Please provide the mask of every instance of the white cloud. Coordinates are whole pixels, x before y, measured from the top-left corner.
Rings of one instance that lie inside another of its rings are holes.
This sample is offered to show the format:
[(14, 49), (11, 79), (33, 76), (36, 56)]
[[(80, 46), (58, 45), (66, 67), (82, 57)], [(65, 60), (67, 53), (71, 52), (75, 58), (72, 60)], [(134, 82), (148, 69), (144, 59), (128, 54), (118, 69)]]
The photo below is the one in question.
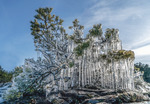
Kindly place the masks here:
[(136, 56), (139, 56), (150, 55), (150, 45), (146, 45), (148, 46), (144, 46), (140, 48), (138, 48), (134, 50), (132, 51), (134, 51)]

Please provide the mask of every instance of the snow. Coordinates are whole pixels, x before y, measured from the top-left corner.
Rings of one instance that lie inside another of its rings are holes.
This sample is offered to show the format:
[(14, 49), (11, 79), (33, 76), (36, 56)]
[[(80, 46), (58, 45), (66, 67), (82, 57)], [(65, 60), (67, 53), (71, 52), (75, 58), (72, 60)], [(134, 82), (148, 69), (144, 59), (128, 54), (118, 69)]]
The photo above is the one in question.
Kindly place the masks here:
[(1, 87), (0, 88), (0, 102), (1, 104), (4, 100), (2, 97), (4, 92), (8, 89), (6, 88), (10, 88), (8, 87), (12, 84), (11, 83), (7, 83), (5, 84)]

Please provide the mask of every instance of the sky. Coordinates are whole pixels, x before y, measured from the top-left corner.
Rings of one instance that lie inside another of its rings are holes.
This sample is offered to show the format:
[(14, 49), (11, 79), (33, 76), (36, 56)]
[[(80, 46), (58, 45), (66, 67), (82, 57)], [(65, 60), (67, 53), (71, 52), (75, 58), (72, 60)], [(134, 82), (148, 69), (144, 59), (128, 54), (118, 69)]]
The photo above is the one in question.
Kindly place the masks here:
[(34, 11), (40, 7), (49, 7), (53, 8), (53, 14), (57, 15), (64, 20), (63, 25), (69, 34), (68, 26), (72, 26), (72, 21), (77, 18), (81, 24), (85, 26), (84, 35), (86, 35), (89, 29), (95, 24), (101, 23), (103, 27), (103, 32), (105, 32), (106, 28), (115, 28), (119, 29), (119, 36), (122, 41), (123, 49), (129, 50), (133, 50), (135, 53), (135, 62), (141, 62), (145, 64), (150, 64), (150, 5), (150, 0), (0, 0), (0, 64), (4, 69), (9, 71), (13, 70), (17, 66), (23, 65), (25, 58), (37, 58), (37, 51), (36, 53), (33, 41), (33, 37), (31, 36), (30, 25), (30, 21), (34, 19), (34, 15), (37, 13)]

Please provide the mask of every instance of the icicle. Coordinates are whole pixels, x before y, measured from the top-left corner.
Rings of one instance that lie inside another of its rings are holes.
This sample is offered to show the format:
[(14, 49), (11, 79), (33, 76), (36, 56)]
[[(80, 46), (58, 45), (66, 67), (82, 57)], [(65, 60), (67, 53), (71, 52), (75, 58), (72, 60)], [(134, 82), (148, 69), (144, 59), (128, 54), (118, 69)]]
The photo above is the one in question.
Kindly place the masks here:
[(81, 87), (81, 61), (77, 61), (79, 62), (79, 87)]

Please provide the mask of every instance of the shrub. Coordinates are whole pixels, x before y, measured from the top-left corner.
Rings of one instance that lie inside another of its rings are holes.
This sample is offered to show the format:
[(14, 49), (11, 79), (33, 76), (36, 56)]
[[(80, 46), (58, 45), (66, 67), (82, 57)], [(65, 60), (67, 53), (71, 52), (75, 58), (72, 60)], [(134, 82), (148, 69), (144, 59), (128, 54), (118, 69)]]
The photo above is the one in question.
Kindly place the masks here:
[(84, 49), (88, 48), (90, 44), (90, 41), (86, 41), (88, 42), (84, 42), (78, 45), (74, 50), (77, 56), (82, 56)]
[(95, 24), (91, 30), (89, 30), (90, 35), (95, 37), (98, 36), (102, 36), (103, 32), (102, 33), (102, 28), (101, 24), (97, 24), (96, 26)]
[(74, 66), (74, 62), (70, 62), (69, 65), (70, 68)]
[(0, 65), (0, 83), (3, 83), (10, 82), (12, 78), (13, 74), (13, 72), (11, 72), (5, 71)]

